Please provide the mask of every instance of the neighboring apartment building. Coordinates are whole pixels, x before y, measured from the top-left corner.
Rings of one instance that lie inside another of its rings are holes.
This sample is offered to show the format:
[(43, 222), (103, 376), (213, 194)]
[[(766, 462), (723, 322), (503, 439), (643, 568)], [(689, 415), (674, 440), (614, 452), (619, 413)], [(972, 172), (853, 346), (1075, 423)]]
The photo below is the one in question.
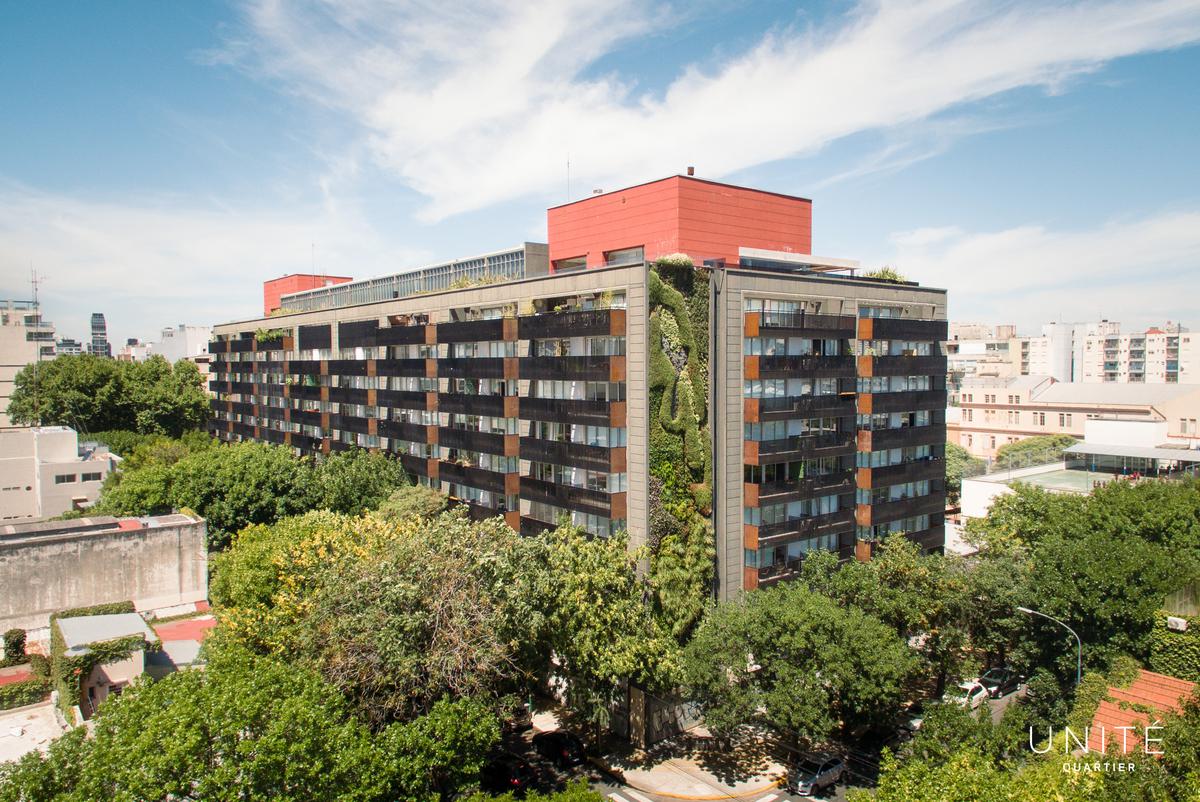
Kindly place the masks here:
[(1136, 384), (1094, 384), (1059, 382), (1047, 376), (1023, 376), (1012, 380), (985, 379), (965, 380), (952, 401), (960, 410), (947, 423), (947, 439), (965, 448), (975, 456), (990, 458), (1004, 445), (1037, 435), (1068, 434), (1082, 439), (1086, 420), (1091, 419), (1118, 418), (1166, 422), (1169, 441), (1185, 445), (1200, 444), (1197, 420), (1200, 416), (1200, 385)]
[(69, 355), (80, 355), (85, 352), (84, 345), (80, 341), (70, 338), (59, 339), (56, 348), (58, 356)]
[(949, 340), (945, 344), (950, 393), (956, 392), (964, 379), (978, 377), (1009, 379), (1020, 374), (1021, 349), (1016, 334), (1016, 327), (1010, 324), (993, 326), (982, 324), (949, 323)]
[(87, 353), (103, 357), (113, 357), (111, 346), (107, 338), (106, 320), (104, 314), (98, 312), (91, 315), (90, 326), (91, 339), (87, 346)]
[(154, 352), (154, 345), (151, 343), (144, 343), (136, 338), (129, 338), (117, 353), (115, 358), (119, 361), (138, 362), (145, 362)]
[(0, 429), (0, 520), (7, 522), (22, 521), (36, 521), (55, 516), (95, 501), (105, 478), (112, 469), (113, 457), (106, 451), (93, 447), (79, 448), (76, 431), (66, 427), (21, 427)]
[(280, 296), (352, 281), (350, 277), (313, 274), (290, 274), (282, 277), (264, 282), (264, 299), (263, 314), (265, 318), (280, 309), (281, 305)]
[(1200, 336), (1189, 333), (1177, 324), (1168, 323), (1164, 328), (1153, 327), (1141, 333), (1092, 335), (1085, 339), (1082, 351), (1082, 382), (1093, 383), (1200, 384)]
[[(565, 515), (597, 536), (627, 530), (633, 547), (648, 543), (650, 435), (665, 417), (683, 415), (683, 399), (662, 393), (664, 356), (673, 376), (697, 348), (707, 353), (708, 403), (699, 421), (712, 477), (712, 514), (717, 546), (717, 594), (722, 598), (793, 575), (808, 551), (827, 548), (846, 558), (868, 555), (871, 541), (901, 530), (932, 551), (943, 546), (946, 338), (945, 291), (847, 275), (858, 263), (811, 257), (811, 201), (678, 175), (556, 207), (548, 210), (548, 241), (406, 273), (284, 296), (280, 305), (300, 312), (215, 326), (211, 349), (212, 431), (225, 440), (253, 439), (290, 445), (303, 453), (323, 453), (357, 446), (394, 453), (412, 475), (469, 505), (475, 516), (501, 515), (516, 530), (531, 534), (553, 526)], [(684, 252), (699, 266), (695, 300), (673, 312), (650, 267), (657, 257)], [(674, 315), (693, 315), (695, 342), (683, 348)]]
[(16, 375), (29, 364), (37, 362), (41, 359), (52, 359), (56, 354), (54, 324), (42, 319), (39, 306), (32, 301), (4, 300), (0, 302), (0, 428), (11, 425), (7, 411)]

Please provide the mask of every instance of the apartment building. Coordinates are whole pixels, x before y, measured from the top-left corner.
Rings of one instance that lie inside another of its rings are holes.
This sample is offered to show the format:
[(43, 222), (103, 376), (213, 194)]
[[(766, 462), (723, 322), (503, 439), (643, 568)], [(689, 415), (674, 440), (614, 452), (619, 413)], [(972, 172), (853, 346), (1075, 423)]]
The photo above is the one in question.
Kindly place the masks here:
[(75, 431), (67, 427), (17, 427), (0, 429), (0, 521), (39, 521), (90, 504), (97, 499), (104, 480), (112, 470), (114, 457), (94, 444), (81, 448)]
[(1082, 382), (1101, 383), (1200, 384), (1200, 336), (1189, 333), (1177, 324), (1168, 323), (1163, 327), (1152, 327), (1143, 332), (1132, 334), (1111, 333), (1086, 337), (1083, 345), (1081, 362)]
[(54, 324), (42, 319), (39, 306), (34, 301), (2, 300), (0, 304), (0, 427), (12, 425), (7, 413), (10, 398), (12, 394), (16, 375), (29, 364), (35, 363), (40, 359), (53, 359), (56, 353)]
[(105, 317), (103, 313), (96, 312), (91, 314), (90, 323), (90, 329), (91, 339), (87, 346), (87, 353), (97, 356), (112, 358), (113, 354), (111, 346), (107, 338), (107, 329)]
[(1196, 427), (1200, 413), (1200, 385), (1138, 384), (1103, 384), (1056, 381), (1049, 376), (1024, 376), (1010, 380), (978, 378), (964, 381), (950, 402), (959, 408), (947, 422), (947, 438), (978, 457), (992, 458), (1000, 447), (1032, 436), (1062, 434), (1082, 438), (1087, 420), (1117, 419), (1166, 422), (1168, 441), (1173, 444), (1191, 446), (1200, 445), (1200, 430)]
[(474, 516), (501, 515), (517, 531), (535, 534), (566, 517), (599, 537), (626, 530), (634, 547), (653, 542), (649, 519), (652, 479), (675, 454), (700, 499), (717, 546), (717, 595), (723, 598), (789, 577), (814, 548), (865, 558), (874, 540), (902, 530), (931, 550), (943, 546), (946, 339), (945, 291), (854, 276), (855, 261), (811, 257), (811, 200), (676, 175), (548, 210), (548, 241), (384, 277), (283, 295), (279, 304), (290, 313), (215, 326), (211, 351), (212, 431), (224, 440), (252, 439), (284, 444), (308, 454), (361, 446), (394, 454), (413, 475), (466, 504)]
[(1020, 364), (1021, 350), (1015, 326), (1011, 324), (995, 325), (951, 322), (949, 326), (949, 338), (944, 346), (947, 358), (948, 379), (952, 393), (958, 390), (965, 378), (982, 377), (1007, 379), (1020, 375)]

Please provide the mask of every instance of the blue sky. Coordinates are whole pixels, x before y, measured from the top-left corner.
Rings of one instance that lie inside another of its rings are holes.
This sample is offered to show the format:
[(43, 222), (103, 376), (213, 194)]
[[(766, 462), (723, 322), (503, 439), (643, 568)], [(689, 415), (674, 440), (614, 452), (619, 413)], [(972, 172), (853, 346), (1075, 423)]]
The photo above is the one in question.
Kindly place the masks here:
[(310, 269), (366, 277), (545, 237), (545, 206), (566, 200), (565, 162), (571, 157), (573, 197), (696, 168), (699, 175), (814, 198), (814, 252), (896, 265), (911, 278), (950, 289), (953, 319), (1015, 323), (1028, 332), (1049, 319), (1118, 319), (1131, 328), (1171, 319), (1200, 328), (1200, 102), (1200, 2), (890, 2), (649, 4), (629, 0), (442, 4), (263, 0), (255, 2), (4, 4), (0, 22), (0, 297), (27, 297), (30, 266), (43, 273), (45, 311), (64, 335), (82, 337), (91, 311), (105, 311), (114, 340), (153, 339), (166, 324), (217, 322), (255, 314), (264, 278)]

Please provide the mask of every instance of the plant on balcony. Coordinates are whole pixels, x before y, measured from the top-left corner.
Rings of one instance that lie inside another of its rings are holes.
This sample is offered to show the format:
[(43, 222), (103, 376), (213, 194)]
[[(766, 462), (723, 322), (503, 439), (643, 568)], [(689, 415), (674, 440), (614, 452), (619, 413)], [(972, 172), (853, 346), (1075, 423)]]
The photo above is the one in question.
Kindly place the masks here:
[(869, 278), (898, 283), (903, 283), (908, 280), (903, 275), (891, 265), (886, 265), (882, 267), (864, 274), (865, 278)]
[(271, 329), (263, 328), (258, 328), (255, 333), (255, 340), (259, 343), (264, 343), (280, 341), (284, 337), (290, 335), (290, 330), (283, 328), (275, 328)]
[(688, 254), (678, 252), (658, 257), (655, 262), (656, 267), (692, 268), (695, 265), (692, 259)]

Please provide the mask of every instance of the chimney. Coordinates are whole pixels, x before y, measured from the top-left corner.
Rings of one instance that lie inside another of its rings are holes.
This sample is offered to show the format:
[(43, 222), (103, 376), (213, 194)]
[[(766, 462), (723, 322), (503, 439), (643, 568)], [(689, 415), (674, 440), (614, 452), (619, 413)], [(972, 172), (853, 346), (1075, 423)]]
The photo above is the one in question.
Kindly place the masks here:
[(690, 176), (694, 176), (695, 174), (695, 167), (691, 165), (687, 166), (687, 175)]

